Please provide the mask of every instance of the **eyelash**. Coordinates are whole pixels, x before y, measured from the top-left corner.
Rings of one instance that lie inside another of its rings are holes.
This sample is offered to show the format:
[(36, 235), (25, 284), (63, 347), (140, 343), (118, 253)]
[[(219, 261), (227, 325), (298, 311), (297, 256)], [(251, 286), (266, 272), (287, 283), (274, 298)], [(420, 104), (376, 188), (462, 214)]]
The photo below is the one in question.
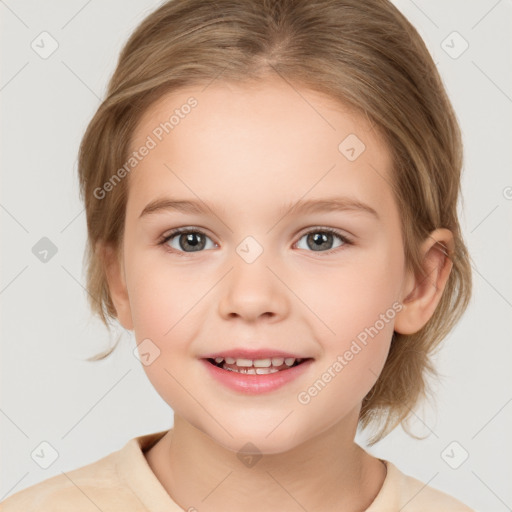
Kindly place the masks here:
[[(310, 233), (328, 233), (339, 237), (343, 243), (343, 245), (327, 251), (318, 251), (321, 255), (328, 255), (343, 249), (344, 246), (354, 245), (354, 242), (347, 236), (332, 228), (327, 228), (315, 227), (300, 236), (299, 240)], [(198, 229), (184, 228), (176, 228), (164, 236), (157, 244), (163, 246), (170, 240), (179, 234), (188, 233), (186, 234), (196, 233), (207, 236), (205, 233)], [(188, 253), (183, 251), (178, 251), (168, 246), (163, 249), (170, 253), (186, 257), (195, 253), (193, 252)], [(194, 251), (196, 252), (205, 252), (203, 251)], [(308, 251), (311, 252), (317, 252), (315, 251)]]

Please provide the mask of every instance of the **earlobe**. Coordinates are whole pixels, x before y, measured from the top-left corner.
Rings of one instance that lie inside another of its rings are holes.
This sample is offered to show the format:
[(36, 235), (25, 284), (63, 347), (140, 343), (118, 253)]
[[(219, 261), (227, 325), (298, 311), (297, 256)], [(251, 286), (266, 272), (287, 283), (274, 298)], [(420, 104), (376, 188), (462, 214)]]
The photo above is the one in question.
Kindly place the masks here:
[(106, 276), (110, 294), (113, 303), (116, 310), (118, 320), (125, 329), (130, 330), (134, 329), (131, 315), (131, 311), (122, 258), (111, 246), (101, 245), (99, 252), (103, 261)]
[(450, 255), (454, 253), (454, 244), (452, 232), (445, 228), (432, 231), (422, 245), (421, 250), (423, 265), (421, 274), (414, 276), (411, 272), (407, 277), (404, 288), (404, 296), (402, 300), (403, 308), (395, 318), (394, 331), (403, 334), (412, 334), (418, 332), (428, 321), (433, 315), (442, 295), (453, 265)]

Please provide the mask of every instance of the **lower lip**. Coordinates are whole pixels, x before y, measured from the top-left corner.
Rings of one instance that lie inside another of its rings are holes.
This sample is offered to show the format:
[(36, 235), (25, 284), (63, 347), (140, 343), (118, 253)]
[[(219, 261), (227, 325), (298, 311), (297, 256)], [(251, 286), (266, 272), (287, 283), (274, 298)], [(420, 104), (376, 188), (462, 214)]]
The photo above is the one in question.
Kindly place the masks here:
[(273, 391), (296, 379), (308, 369), (313, 360), (309, 359), (298, 365), (285, 370), (263, 375), (245, 374), (222, 369), (211, 363), (205, 359), (200, 360), (205, 364), (208, 370), (213, 377), (222, 384), (235, 391), (253, 395), (265, 393)]

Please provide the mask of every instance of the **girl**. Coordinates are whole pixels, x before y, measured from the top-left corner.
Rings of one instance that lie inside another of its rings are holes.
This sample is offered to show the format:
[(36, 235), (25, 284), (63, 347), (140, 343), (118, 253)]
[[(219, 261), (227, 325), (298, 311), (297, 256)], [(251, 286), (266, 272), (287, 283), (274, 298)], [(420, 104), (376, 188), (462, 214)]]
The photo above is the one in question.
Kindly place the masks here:
[(124, 47), (104, 100), (89, 125), (80, 147), (79, 174), (88, 227), (88, 286), (92, 308), (106, 324), (113, 317), (135, 334), (139, 356), (150, 382), (175, 413), (173, 428), (132, 439), (124, 448), (94, 463), (47, 480), (11, 496), (2, 505), (5, 511), (87, 510), (310, 511), (471, 511), (462, 502), (405, 474), (389, 461), (372, 456), (353, 441), (358, 427), (374, 430), (372, 445), (409, 418), (412, 409), (427, 395), (427, 375), (436, 374), (429, 357), (463, 314), (471, 294), (470, 262), (457, 217), (462, 155), (459, 127), (434, 63), (415, 29), (388, 0), (215, 0), (171, 0), (144, 20)]

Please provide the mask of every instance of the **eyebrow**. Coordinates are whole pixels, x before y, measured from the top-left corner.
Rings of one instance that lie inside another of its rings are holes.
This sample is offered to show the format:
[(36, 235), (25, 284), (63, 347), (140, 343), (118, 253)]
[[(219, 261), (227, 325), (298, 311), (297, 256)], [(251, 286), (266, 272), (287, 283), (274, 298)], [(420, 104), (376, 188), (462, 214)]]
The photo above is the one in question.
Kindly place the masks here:
[[(300, 212), (309, 213), (339, 211), (349, 211), (365, 213), (372, 215), (377, 219), (381, 219), (376, 210), (370, 206), (354, 198), (346, 197), (328, 197), (321, 199), (300, 200), (283, 206), (280, 212), (283, 216)], [(155, 199), (146, 205), (139, 216), (139, 219), (148, 215), (168, 211), (177, 211), (190, 214), (202, 214), (215, 210), (215, 206), (201, 201), (189, 200), (179, 200), (167, 197)]]

